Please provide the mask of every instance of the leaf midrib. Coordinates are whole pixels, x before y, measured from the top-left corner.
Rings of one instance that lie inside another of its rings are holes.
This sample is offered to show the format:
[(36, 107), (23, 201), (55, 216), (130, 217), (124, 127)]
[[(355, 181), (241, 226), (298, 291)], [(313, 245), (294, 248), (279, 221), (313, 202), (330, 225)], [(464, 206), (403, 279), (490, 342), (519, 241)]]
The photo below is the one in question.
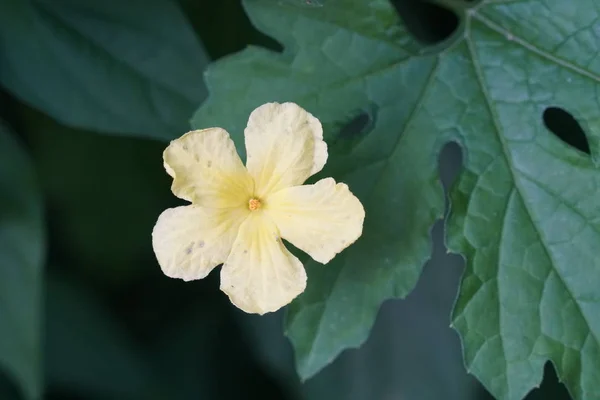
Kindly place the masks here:
[[(493, 32), (501, 35), (504, 37), (511, 37), (510, 41), (518, 44), (526, 50), (538, 56), (543, 58), (552, 63), (560, 66), (583, 77), (591, 79), (600, 84), (600, 76), (579, 66), (547, 52), (524, 39), (501, 27), (501, 25), (484, 16), (474, 11), (471, 15), (472, 18), (477, 20), (483, 24)], [(502, 3), (493, 3), (496, 4), (504, 4)]]

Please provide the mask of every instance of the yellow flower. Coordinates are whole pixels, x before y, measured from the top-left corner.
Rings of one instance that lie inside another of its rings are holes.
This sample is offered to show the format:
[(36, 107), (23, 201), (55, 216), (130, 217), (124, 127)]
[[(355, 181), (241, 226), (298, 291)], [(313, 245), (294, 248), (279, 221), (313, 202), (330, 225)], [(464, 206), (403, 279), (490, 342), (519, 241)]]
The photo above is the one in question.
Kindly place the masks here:
[(227, 294), (234, 305), (247, 312), (262, 314), (275, 311), (289, 303), (306, 288), (306, 273), (300, 261), (286, 249), (281, 239), (285, 239), (323, 265), (360, 237), (365, 213), (362, 205), (344, 183), (337, 183), (331, 178), (323, 179), (312, 185), (302, 185), (308, 178), (322, 169), (328, 156), (319, 120), (294, 103), (268, 103), (252, 111), (244, 133), (247, 156), (245, 168), (227, 132), (219, 127), (190, 132), (171, 142), (163, 154), (165, 169), (173, 179), (172, 190), (175, 195), (193, 204), (165, 210), (159, 217), (152, 234), (154, 252), (162, 269), (167, 276), (187, 281), (205, 278), (213, 268), (222, 263), (220, 289)]

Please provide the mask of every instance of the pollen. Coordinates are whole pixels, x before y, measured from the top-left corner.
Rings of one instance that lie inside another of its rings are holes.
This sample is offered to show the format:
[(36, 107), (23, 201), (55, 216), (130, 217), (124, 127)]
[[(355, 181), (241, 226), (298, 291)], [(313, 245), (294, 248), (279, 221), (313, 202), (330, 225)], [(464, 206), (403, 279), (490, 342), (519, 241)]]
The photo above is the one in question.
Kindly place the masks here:
[(248, 206), (249, 210), (254, 211), (260, 208), (261, 207), (261, 203), (259, 199), (253, 198), (251, 198), (248, 202)]

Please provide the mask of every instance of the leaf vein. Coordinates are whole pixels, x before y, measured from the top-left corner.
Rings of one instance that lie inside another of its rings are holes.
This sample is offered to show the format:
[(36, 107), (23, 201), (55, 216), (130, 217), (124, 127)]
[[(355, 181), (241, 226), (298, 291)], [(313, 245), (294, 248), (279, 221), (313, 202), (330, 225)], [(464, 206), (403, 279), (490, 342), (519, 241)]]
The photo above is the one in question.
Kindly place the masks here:
[(551, 62), (559, 65), (577, 74), (593, 80), (598, 83), (600, 83), (600, 76), (597, 75), (563, 59), (553, 55), (543, 50), (510, 32), (491, 20), (478, 13), (473, 12), (472, 17), (476, 19), (493, 31), (500, 34), (504, 37), (511, 37), (510, 41), (518, 44), (530, 52)]

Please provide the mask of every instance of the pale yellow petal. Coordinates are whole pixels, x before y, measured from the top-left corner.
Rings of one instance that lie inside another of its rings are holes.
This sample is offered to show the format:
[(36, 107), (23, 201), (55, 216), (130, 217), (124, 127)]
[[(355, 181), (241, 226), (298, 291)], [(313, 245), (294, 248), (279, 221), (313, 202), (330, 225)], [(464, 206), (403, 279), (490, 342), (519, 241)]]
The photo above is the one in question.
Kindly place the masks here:
[(336, 182), (331, 178), (326, 178), (312, 185), (299, 186), (283, 189), (265, 198), (264, 212), (271, 216), (278, 228), (283, 238), (310, 255), (313, 259), (324, 264), (328, 262), (338, 253), (357, 240), (361, 236), (365, 213), (361, 202), (353, 195), (345, 184)]
[(327, 159), (327, 147), (323, 139), (322, 127), (318, 119), (294, 103), (268, 103), (257, 108), (251, 113), (245, 132), (245, 140), (247, 152), (247, 160), (246, 165), (256, 184), (255, 194), (260, 197), (283, 188), (302, 184), (309, 177), (322, 169)]
[(246, 203), (254, 188), (253, 180), (245, 168), (228, 133), (219, 127), (188, 132), (180, 138), (172, 141), (163, 154), (165, 169), (173, 178), (172, 191), (176, 196), (202, 206), (214, 208), (225, 208), (239, 206)]
[(260, 211), (254, 211), (242, 224), (230, 255), (221, 270), (221, 290), (227, 294), (234, 305), (246, 312), (261, 314), (275, 311), (289, 303), (298, 295), (303, 292), (306, 286), (306, 275), (302, 263), (286, 249), (273, 222)]
[(152, 233), (152, 240), (153, 248), (162, 271), (169, 277), (182, 279), (186, 281), (205, 278), (215, 266), (224, 262), (230, 253), (231, 249), (239, 228), (249, 211), (242, 209), (209, 209), (199, 206), (191, 205), (167, 209), (160, 215)]

